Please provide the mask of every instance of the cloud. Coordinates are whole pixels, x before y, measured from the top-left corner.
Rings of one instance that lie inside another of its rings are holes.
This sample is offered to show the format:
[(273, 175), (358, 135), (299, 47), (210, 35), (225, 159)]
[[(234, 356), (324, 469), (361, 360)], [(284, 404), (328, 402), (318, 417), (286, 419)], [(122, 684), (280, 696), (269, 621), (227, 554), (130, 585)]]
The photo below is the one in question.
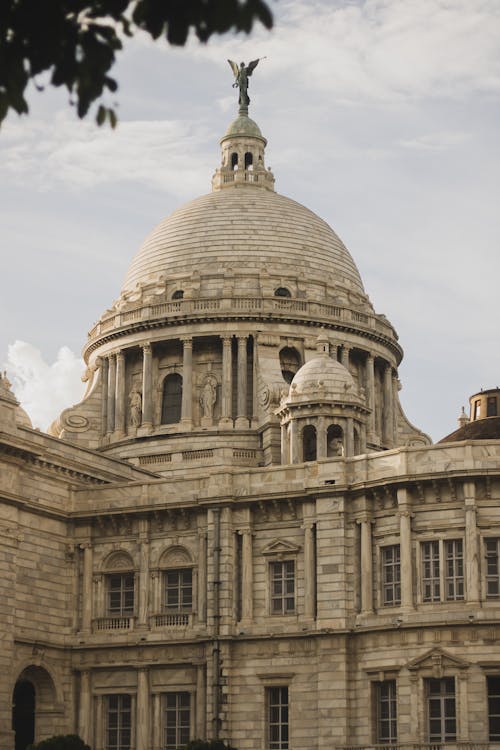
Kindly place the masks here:
[(500, 91), (500, 5), (497, 0), (364, 0), (357, 2), (312, 1), (307, 3), (291, 0), (275, 5), (275, 28), (270, 34), (258, 27), (250, 38), (228, 37), (221, 42), (201, 46), (190, 42), (190, 53), (225, 66), (223, 49), (228, 57), (236, 57), (247, 60), (264, 54), (269, 58), (258, 72), (264, 77), (280, 77), (284, 88), (288, 80), (300, 81), (308, 91), (316, 90), (333, 97), (339, 102), (354, 104), (364, 101), (397, 102), (425, 97), (462, 97), (466, 92), (479, 91), (486, 94)]
[(2, 159), (0, 174), (20, 185), (29, 177), (31, 186), (43, 191), (63, 185), (75, 190), (84, 190), (107, 183), (140, 183), (156, 189), (168, 189), (175, 185), (176, 194), (183, 196), (192, 195), (199, 186), (199, 173), (210, 172), (213, 167), (204, 157), (203, 147), (214, 137), (201, 126), (179, 121), (135, 121), (121, 122), (116, 131), (105, 128), (98, 129), (92, 121), (76, 122), (69, 110), (57, 114), (49, 129), (45, 120), (32, 118), (20, 124), (14, 121), (7, 122), (2, 132)]
[(18, 340), (8, 347), (7, 361), (4, 365), (16, 396), (31, 418), (33, 426), (46, 430), (63, 409), (81, 400), (84, 390), (84, 385), (81, 380), (81, 375), (84, 369), (84, 362), (65, 346), (61, 347), (54, 362), (49, 364), (43, 358), (39, 349), (29, 343)]
[(417, 149), (428, 151), (441, 151), (461, 145), (470, 138), (470, 134), (463, 132), (436, 132), (421, 135), (415, 138), (406, 140), (401, 140), (398, 144), (404, 148)]

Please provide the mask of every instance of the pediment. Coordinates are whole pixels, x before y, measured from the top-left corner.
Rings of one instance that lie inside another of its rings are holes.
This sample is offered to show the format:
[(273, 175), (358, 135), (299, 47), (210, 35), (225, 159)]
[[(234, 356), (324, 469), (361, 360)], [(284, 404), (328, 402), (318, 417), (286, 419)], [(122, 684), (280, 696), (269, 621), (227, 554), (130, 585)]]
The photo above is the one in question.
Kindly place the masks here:
[(273, 555), (278, 556), (283, 556), (296, 555), (300, 551), (300, 547), (286, 540), (276, 538), (269, 543), (262, 551), (263, 555), (269, 556)]
[(406, 668), (411, 671), (424, 670), (431, 672), (434, 675), (438, 677), (446, 670), (453, 669), (465, 669), (469, 667), (469, 663), (461, 659), (441, 648), (437, 647), (428, 651), (421, 656), (414, 659), (407, 663)]

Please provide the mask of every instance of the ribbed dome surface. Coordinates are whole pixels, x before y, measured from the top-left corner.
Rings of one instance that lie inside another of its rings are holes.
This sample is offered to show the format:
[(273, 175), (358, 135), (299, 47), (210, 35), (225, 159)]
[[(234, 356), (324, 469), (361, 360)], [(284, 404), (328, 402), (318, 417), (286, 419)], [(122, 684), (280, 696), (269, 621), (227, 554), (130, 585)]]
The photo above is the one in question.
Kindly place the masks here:
[(352, 258), (342, 242), (325, 222), (301, 204), (268, 190), (250, 186), (217, 191), (199, 198), (185, 205), (163, 220), (149, 235), (133, 260), (125, 279), (123, 290), (133, 290), (138, 283), (154, 282), (162, 273), (167, 280), (171, 274), (190, 273), (196, 270), (203, 274), (231, 268), (240, 273), (246, 270), (254, 272), (266, 268), (270, 273), (301, 277), (305, 280), (311, 275), (324, 278), (333, 277), (330, 282), (364, 294), (360, 276)]

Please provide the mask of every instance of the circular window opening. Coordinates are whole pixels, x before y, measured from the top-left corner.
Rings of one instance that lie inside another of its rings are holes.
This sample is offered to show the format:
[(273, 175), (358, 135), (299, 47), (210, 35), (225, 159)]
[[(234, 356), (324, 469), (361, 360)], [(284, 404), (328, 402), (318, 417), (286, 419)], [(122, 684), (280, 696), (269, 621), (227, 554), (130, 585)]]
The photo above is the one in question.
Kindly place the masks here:
[(177, 290), (173, 293), (172, 298), (174, 300), (176, 300), (183, 299), (184, 295), (184, 291), (182, 290)]
[(281, 297), (287, 297), (287, 298), (291, 297), (291, 293), (290, 293), (289, 289), (288, 289), (284, 287), (279, 287), (274, 291), (274, 296)]

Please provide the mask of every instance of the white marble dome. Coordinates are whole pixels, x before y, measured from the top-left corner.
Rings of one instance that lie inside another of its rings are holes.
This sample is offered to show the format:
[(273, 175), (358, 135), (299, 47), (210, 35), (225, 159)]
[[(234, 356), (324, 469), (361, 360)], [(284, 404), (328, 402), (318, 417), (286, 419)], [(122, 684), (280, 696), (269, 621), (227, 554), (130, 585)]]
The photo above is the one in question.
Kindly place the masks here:
[(229, 269), (251, 275), (265, 270), (274, 277), (292, 275), (307, 280), (313, 277), (321, 279), (331, 287), (338, 287), (365, 296), (363, 285), (357, 268), (348, 250), (328, 224), (304, 206), (275, 192), (248, 186), (240, 186), (214, 192), (196, 199), (183, 206), (162, 221), (149, 235), (132, 261), (125, 279), (122, 291), (133, 291), (139, 284), (148, 285), (162, 278), (167, 281), (174, 275), (198, 272), (202, 275), (225, 272)]
[(310, 360), (300, 368), (294, 377), (290, 385), (288, 400), (296, 403), (300, 401), (314, 401), (316, 397), (336, 401), (361, 402), (357, 386), (351, 374), (342, 364), (325, 353)]

